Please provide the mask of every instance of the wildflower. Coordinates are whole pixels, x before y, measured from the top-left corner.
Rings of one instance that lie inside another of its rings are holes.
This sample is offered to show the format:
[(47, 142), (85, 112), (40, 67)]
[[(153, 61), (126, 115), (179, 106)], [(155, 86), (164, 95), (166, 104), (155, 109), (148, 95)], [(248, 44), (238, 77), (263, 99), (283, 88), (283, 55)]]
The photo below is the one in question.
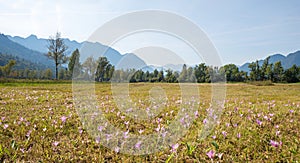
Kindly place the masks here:
[(98, 130), (101, 132), (102, 131), (104, 127), (102, 126), (98, 126)]
[(106, 134), (106, 141), (109, 141), (110, 140), (112, 135), (110, 134)]
[(171, 152), (176, 152), (176, 151), (179, 146), (179, 144), (177, 143), (171, 146), (171, 149), (172, 147)]
[(237, 124), (233, 124), (234, 127), (237, 127), (239, 125)]
[(117, 153), (119, 153), (120, 149), (119, 147), (115, 147), (114, 151)]
[(205, 154), (211, 159), (214, 157), (215, 153), (213, 150), (211, 150)]
[(214, 136), (212, 136), (213, 139), (217, 139), (216, 138), (215, 134)]
[(145, 131), (141, 129), (137, 131), (139, 132), (137, 133), (141, 134)]
[(167, 133), (167, 131), (166, 131), (162, 133), (162, 137), (165, 137)]
[(282, 142), (281, 141), (279, 142), (271, 140), (270, 141), (271, 146), (276, 147), (278, 147), (282, 145)]
[(135, 148), (140, 149), (141, 143), (143, 142), (139, 141), (135, 144)]
[(127, 127), (129, 123), (129, 121), (126, 121), (124, 123)]
[(262, 125), (262, 121), (261, 121), (257, 119), (256, 121), (258, 125)]
[(95, 141), (98, 145), (100, 142), (100, 137), (96, 137)]
[(43, 128), (44, 133), (47, 129), (45, 128), (47, 127)]
[(20, 148), (20, 150), (23, 154), (25, 152), (24, 148)]
[(82, 134), (83, 132), (83, 130), (81, 129), (79, 129), (79, 133)]
[(3, 128), (5, 129), (8, 128), (9, 125), (8, 124), (4, 124)]
[(62, 123), (65, 123), (67, 118), (66, 116), (62, 116), (61, 119)]
[(184, 122), (184, 118), (183, 116), (180, 120), (181, 124), (183, 125), (185, 121)]
[(155, 128), (155, 131), (159, 132), (161, 128), (159, 124), (157, 128)]
[(126, 133), (125, 131), (123, 135), (125, 139), (129, 137), (128, 135), (129, 131), (126, 131)]
[(204, 119), (203, 122), (205, 125), (207, 123), (207, 119)]
[(294, 110), (289, 110), (290, 113), (294, 113)]
[(226, 127), (229, 127), (231, 125), (228, 123), (226, 123)]
[(217, 158), (221, 159), (223, 155), (223, 153), (220, 153), (216, 155), (219, 157)]
[(223, 136), (226, 137), (227, 136), (227, 132), (226, 131), (222, 131)]
[(32, 131), (33, 130), (29, 130), (26, 135), (27, 138), (31, 136), (30, 135)]
[(279, 127), (279, 125), (276, 125), (275, 128), (278, 129)]
[(162, 118), (158, 118), (157, 121), (157, 123), (161, 123), (162, 122)]
[(6, 117), (1, 117), (1, 121), (4, 121)]
[(195, 111), (194, 114), (194, 115), (196, 119), (199, 115), (198, 111)]
[(58, 146), (59, 142), (56, 141), (54, 142), (53, 143), (54, 146)]
[(234, 111), (237, 112), (238, 110), (237, 106), (236, 108), (235, 106)]
[(239, 132), (237, 135), (238, 140), (241, 136), (241, 134)]
[(280, 131), (276, 131), (276, 135), (277, 137), (280, 133)]

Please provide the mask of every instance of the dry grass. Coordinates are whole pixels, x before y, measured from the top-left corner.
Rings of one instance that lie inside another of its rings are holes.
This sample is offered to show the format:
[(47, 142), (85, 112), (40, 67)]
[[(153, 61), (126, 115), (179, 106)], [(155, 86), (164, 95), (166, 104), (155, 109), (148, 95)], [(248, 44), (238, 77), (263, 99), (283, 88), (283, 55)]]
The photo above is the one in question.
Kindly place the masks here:
[[(211, 101), (211, 84), (199, 84), (200, 96), (199, 116), (193, 124), (188, 133), (178, 141), (179, 147), (175, 152), (170, 151), (171, 146), (159, 152), (151, 155), (135, 156), (119, 153), (100, 145), (88, 134), (77, 116), (73, 103), (71, 84), (36, 84), (17, 83), (13, 84), (0, 84), (0, 162), (22, 161), (45, 162), (57, 162), (61, 161), (84, 162), (167, 162), (210, 162), (211, 160), (221, 162), (300, 162), (300, 94), (300, 84), (277, 84), (269, 86), (259, 86), (243, 84), (228, 84), (225, 108), (219, 123), (209, 136), (203, 140), (198, 140), (197, 133), (201, 130), (206, 113)], [(96, 84), (96, 93), (99, 101), (104, 103), (102, 108), (111, 123), (124, 130), (128, 129), (132, 134), (138, 134), (138, 128), (144, 125), (144, 134), (152, 133), (157, 126), (156, 119), (151, 123), (136, 122), (123, 114), (117, 115), (118, 109), (113, 101), (110, 84)], [(140, 106), (147, 105), (149, 90), (154, 87), (162, 87), (166, 92), (169, 105), (157, 116), (162, 118), (161, 126), (167, 126), (169, 121), (175, 117), (169, 113), (172, 109), (176, 114), (179, 109), (177, 103), (181, 96), (179, 86), (175, 84), (147, 83), (130, 84), (130, 97)], [(213, 154), (212, 159), (207, 155), (210, 150)], [(128, 121), (128, 126), (123, 125)], [(122, 120), (120, 116), (126, 116)]]

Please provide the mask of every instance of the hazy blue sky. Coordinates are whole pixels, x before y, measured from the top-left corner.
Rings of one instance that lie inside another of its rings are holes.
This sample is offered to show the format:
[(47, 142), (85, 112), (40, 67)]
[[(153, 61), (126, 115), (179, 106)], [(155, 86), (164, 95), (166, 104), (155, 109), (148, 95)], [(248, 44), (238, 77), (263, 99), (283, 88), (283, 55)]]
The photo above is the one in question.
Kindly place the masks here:
[[(117, 16), (134, 11), (149, 9), (154, 9), (168, 11), (178, 14), (187, 18), (204, 30), (216, 47), (224, 63), (230, 63), (241, 64), (245, 62), (263, 58), (270, 54), (279, 53), (286, 54), (300, 49), (300, 0), (250, 0), (246, 1), (234, 0), (219, 1), (215, 0), (206, 1), (194, 0), (153, 0), (149, 1), (135, 0), (87, 0), (83, 1), (33, 0), (0, 0), (0, 32), (9, 35), (26, 37), (33, 34), (46, 39), (57, 31), (61, 32), (63, 37), (67, 37), (79, 41), (84, 41), (99, 27), (106, 22)], [(118, 47), (113, 47), (125, 54), (129, 49)]]

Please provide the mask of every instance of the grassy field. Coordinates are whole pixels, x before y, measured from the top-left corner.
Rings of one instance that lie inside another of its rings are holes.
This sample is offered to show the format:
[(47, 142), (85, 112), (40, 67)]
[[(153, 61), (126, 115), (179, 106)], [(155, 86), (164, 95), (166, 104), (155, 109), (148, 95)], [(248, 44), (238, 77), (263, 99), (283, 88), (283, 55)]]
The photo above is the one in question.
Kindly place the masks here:
[[(198, 135), (206, 121), (207, 110), (211, 102), (211, 84), (197, 84), (200, 93), (198, 113), (194, 115), (196, 120), (192, 123), (188, 133), (180, 139), (177, 143), (154, 154), (137, 156), (122, 153), (117, 149), (110, 149), (101, 145), (101, 141), (89, 135), (79, 119), (74, 104), (71, 83), (66, 82), (57, 84), (36, 83), (32, 84), (26, 83), (0, 83), (0, 162), (22, 161), (43, 162), (57, 162), (61, 161), (84, 162), (300, 162), (300, 84), (277, 84), (270, 86), (259, 86), (244, 84), (228, 84), (225, 107), (218, 124), (206, 139), (199, 139)], [(157, 87), (163, 88), (168, 99), (164, 109), (152, 120), (148, 122), (137, 122), (120, 112), (113, 99), (110, 84), (96, 84), (96, 92), (100, 107), (110, 122), (125, 132), (129, 132), (137, 135), (150, 134), (168, 125), (170, 120), (174, 119), (179, 109), (180, 97), (180, 90), (178, 84), (154, 83), (139, 83), (130, 85), (130, 97), (141, 108), (146, 109), (149, 104), (148, 96), (150, 88)]]

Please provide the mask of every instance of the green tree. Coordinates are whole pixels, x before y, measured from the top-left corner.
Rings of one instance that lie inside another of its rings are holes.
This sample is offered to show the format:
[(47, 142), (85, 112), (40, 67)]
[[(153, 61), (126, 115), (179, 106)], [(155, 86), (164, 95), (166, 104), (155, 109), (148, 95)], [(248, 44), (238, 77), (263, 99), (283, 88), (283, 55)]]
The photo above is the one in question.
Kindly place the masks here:
[(96, 69), (95, 80), (98, 81), (102, 82), (103, 81), (109, 81), (111, 77), (110, 74), (111, 73), (110, 70), (113, 67), (109, 62), (106, 57), (99, 57), (98, 61), (97, 62), (98, 65)]
[(241, 76), (239, 75), (241, 75), (238, 68), (235, 64), (227, 64), (220, 68), (220, 72), (226, 76), (226, 79), (227, 81), (236, 82), (241, 80)]
[(273, 80), (271, 81), (278, 82), (282, 82), (284, 79), (283, 80), (284, 76), (284, 70), (281, 64), (281, 61), (279, 61), (274, 64), (273, 73)]
[[(260, 80), (264, 80), (268, 79), (268, 75), (266, 74), (267, 72), (267, 70), (269, 66), (269, 62), (270, 56), (268, 56), (264, 61), (261, 67), (260, 72)], [(272, 73), (270, 72), (269, 71), (270, 74), (269, 75)]]
[(165, 80), (164, 75), (164, 73), (163, 70), (159, 71), (158, 76), (158, 78), (159, 82), (163, 82)]
[(195, 76), (198, 83), (202, 83), (205, 82), (206, 75), (206, 71), (207, 67), (205, 64), (206, 63), (202, 63), (200, 64), (195, 66), (194, 71)]
[(250, 80), (255, 81), (257, 81), (261, 79), (261, 73), (260, 73), (261, 71), (258, 61), (254, 62), (253, 62), (248, 65), (248, 66), (250, 69)]
[(273, 81), (274, 75), (273, 68), (273, 64), (272, 63), (268, 65), (265, 72), (265, 76), (267, 80), (269, 80)]
[(299, 82), (299, 68), (295, 65), (293, 65), (293, 66), (285, 71), (285, 78), (287, 82), (292, 83)]
[(191, 67), (190, 66), (187, 70), (187, 81), (190, 82), (195, 82), (195, 73), (193, 68)]
[(44, 79), (48, 79), (48, 80), (52, 79), (53, 74), (51, 68), (50, 70), (49, 68), (45, 70), (43, 76)]
[(188, 80), (188, 75), (187, 68), (186, 64), (184, 64), (180, 73), (179, 78), (179, 80), (178, 78), (179, 82), (187, 82)]
[(58, 79), (58, 66), (67, 62), (67, 58), (65, 54), (66, 50), (67, 50), (67, 46), (65, 45), (64, 41), (61, 37), (61, 35), (58, 31), (54, 37), (50, 36), (50, 38), (48, 40), (48, 47), (47, 45), (48, 51), (47, 56), (51, 59), (53, 59), (55, 63), (55, 78)]
[(16, 61), (15, 60), (11, 60), (4, 66), (0, 66), (2, 76), (7, 77), (8, 77), (13, 67), (16, 63)]
[(70, 78), (77, 77), (80, 75), (81, 71), (81, 66), (79, 60), (80, 58), (80, 54), (78, 49), (76, 49), (72, 54), (69, 61), (68, 66), (68, 70)]
[(176, 83), (177, 81), (177, 79), (175, 75), (172, 70), (168, 69), (166, 72), (166, 74), (165, 81), (169, 83)]
[(92, 56), (88, 57), (83, 63), (82, 66), (84, 70), (84, 78), (89, 79), (87, 80), (92, 80), (92, 78), (95, 74), (96, 69), (97, 67), (97, 63), (93, 57)]
[(66, 80), (64, 79), (68, 79), (68, 71), (64, 68), (60, 68), (59, 71), (58, 75), (59, 79)]

